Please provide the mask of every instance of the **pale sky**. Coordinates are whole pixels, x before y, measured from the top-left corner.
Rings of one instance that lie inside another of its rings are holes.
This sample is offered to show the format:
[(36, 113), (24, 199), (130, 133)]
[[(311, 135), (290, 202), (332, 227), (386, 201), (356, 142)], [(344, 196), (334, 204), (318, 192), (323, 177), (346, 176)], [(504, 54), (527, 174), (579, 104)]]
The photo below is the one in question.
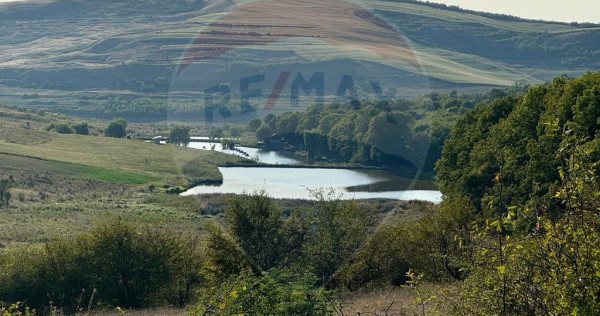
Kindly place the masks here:
[[(508, 14), (524, 18), (537, 20), (541, 19), (546, 20), (566, 22), (585, 22), (600, 23), (600, 0), (571, 0), (567, 1), (561, 0), (428, 0), (431, 2), (443, 3), (449, 5), (456, 5), (462, 8), (488, 12)], [(0, 0), (0, 2), (23, 1), (25, 0)]]
[(571, 0), (567, 1), (563, 0), (429, 0), (430, 2), (441, 3), (448, 5), (455, 5), (465, 9), (513, 15), (518, 17), (537, 20), (541, 19), (545, 20), (567, 22), (585, 22), (600, 23), (600, 0)]

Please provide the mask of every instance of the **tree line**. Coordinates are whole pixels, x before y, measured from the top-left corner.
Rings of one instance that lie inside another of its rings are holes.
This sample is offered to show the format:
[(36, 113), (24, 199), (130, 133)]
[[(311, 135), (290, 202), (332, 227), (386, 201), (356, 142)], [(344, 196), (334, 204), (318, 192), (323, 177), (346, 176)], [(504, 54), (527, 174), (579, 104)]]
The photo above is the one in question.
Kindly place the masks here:
[(488, 93), (479, 95), (459, 95), (454, 91), (448, 94), (434, 93), (410, 100), (382, 101), (357, 101), (346, 104), (316, 104), (311, 106), (304, 112), (288, 112), (278, 116), (269, 114), (262, 119), (253, 119), (248, 124), (248, 130), (255, 132), (258, 140), (280, 139), (291, 148), (304, 151), (308, 158), (319, 160), (324, 159), (370, 165), (414, 169), (422, 168), (432, 173), (435, 161), (440, 157), (442, 144), (449, 135), (452, 125), (460, 115), (478, 103), (488, 103), (495, 99), (508, 95), (517, 95), (523, 91), (524, 86), (517, 86), (507, 89), (495, 89)]

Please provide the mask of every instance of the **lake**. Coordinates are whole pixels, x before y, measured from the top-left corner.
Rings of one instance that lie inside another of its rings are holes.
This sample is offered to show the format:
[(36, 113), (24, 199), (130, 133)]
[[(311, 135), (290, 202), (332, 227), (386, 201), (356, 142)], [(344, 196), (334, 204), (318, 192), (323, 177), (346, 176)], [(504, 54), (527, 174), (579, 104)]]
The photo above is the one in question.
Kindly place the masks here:
[[(219, 186), (197, 186), (181, 194), (190, 195), (213, 193), (232, 193), (236, 194), (249, 193), (263, 189), (273, 198), (298, 199), (314, 199), (310, 191), (322, 189), (326, 190), (333, 189), (340, 194), (342, 199), (366, 199), (379, 198), (405, 200), (422, 200), (440, 204), (442, 198), (441, 194), (432, 181), (416, 180), (381, 170), (358, 170), (314, 168), (251, 167), (220, 167), (219, 169), (223, 176), (223, 184)], [(275, 165), (280, 164), (292, 165), (303, 163), (298, 159), (294, 158), (282, 151), (265, 151), (260, 149), (241, 146), (235, 147), (263, 163)], [(239, 156), (244, 156), (235, 150), (223, 150), (220, 143), (192, 142), (188, 147), (204, 150), (210, 150), (213, 144), (216, 151)]]
[(341, 194), (343, 199), (362, 199), (381, 198), (405, 200), (422, 200), (437, 203), (441, 202), (441, 194), (430, 181), (418, 181), (414, 184), (412, 189), (404, 184), (411, 183), (411, 179), (390, 175), (383, 171), (365, 170), (330, 169), (308, 168), (268, 168), (246, 167), (220, 167), (219, 169), (223, 176), (223, 184), (219, 186), (197, 186), (183, 193), (182, 195), (190, 195), (210, 193), (229, 193), (242, 194), (264, 189), (268, 195), (274, 198), (299, 199), (313, 199), (310, 190), (326, 189), (332, 189)]

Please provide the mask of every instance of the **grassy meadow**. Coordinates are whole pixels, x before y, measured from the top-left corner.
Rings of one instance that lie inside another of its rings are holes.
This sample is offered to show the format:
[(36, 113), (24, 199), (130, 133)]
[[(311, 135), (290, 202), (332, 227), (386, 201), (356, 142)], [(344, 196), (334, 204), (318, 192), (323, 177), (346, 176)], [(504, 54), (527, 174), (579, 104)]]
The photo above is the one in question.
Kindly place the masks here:
[[(81, 120), (61, 115), (46, 114), (0, 107), (0, 178), (14, 177), (15, 182), (11, 190), (12, 196), (9, 206), (1, 208), (0, 227), (0, 247), (6, 247), (37, 244), (62, 236), (77, 235), (104, 218), (121, 217), (135, 221), (174, 227), (183, 231), (196, 231), (204, 225), (197, 220), (205, 214), (218, 214), (211, 199), (185, 198), (164, 194), (165, 190), (175, 187), (184, 188), (195, 183), (206, 181), (213, 183), (222, 179), (217, 166), (226, 162), (239, 162), (237, 158), (214, 152), (189, 149), (170, 145), (156, 145), (138, 140), (56, 133), (43, 130), (45, 125), (54, 121), (74, 121)], [(96, 133), (107, 125), (105, 121), (91, 120), (90, 126), (91, 133)], [(131, 128), (133, 132), (150, 130), (148, 126), (132, 124)], [(215, 202), (218, 206), (224, 202)], [(29, 128), (24, 127), (29, 121)]]

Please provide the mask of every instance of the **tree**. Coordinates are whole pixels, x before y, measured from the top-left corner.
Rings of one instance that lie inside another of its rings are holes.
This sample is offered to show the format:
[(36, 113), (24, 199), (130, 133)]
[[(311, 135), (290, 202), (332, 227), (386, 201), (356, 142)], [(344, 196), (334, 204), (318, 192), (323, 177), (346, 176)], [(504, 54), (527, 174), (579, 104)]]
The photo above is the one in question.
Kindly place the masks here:
[(268, 124), (268, 125), (271, 129), (273, 131), (275, 130), (276, 116), (272, 113), (270, 113), (266, 115), (263, 120), (264, 123)]
[(279, 116), (275, 120), (275, 127), (276, 125), (275, 134), (282, 134), (293, 133), (296, 129), (299, 121), (297, 112), (287, 112)]
[(11, 195), (10, 190), (14, 181), (13, 181), (12, 177), (7, 178), (9, 179), (4, 179), (0, 180), (0, 206), (3, 202), (6, 206), (8, 206), (11, 198)]
[(81, 122), (79, 123), (73, 124), (73, 126), (72, 126), (75, 131), (76, 134), (83, 135), (89, 135), (89, 130), (88, 123), (86, 122)]
[(226, 210), (227, 219), (231, 232), (232, 237), (243, 251), (248, 262), (251, 266), (255, 273), (259, 274), (272, 268), (281, 266), (296, 254), (299, 254), (306, 230), (302, 222), (293, 218), (284, 219), (283, 213), (263, 191), (247, 195), (234, 196), (228, 199), (229, 206)]
[(222, 128), (217, 128), (211, 129), (209, 133), (209, 138), (212, 139), (218, 139), (224, 137), (224, 132)]
[(261, 123), (262, 123), (260, 119), (256, 118), (251, 120), (248, 123), (248, 127), (247, 127), (250, 132), (256, 132), (256, 130), (260, 127)]
[(239, 137), (243, 134), (244, 130), (241, 126), (231, 126), (228, 131), (230, 136), (235, 138)]
[(324, 192), (319, 190), (311, 193), (317, 199), (317, 203), (310, 217), (312, 226), (310, 232), (307, 236), (307, 241), (304, 246), (304, 253), (303, 257), (307, 260), (306, 264), (312, 268), (314, 274), (323, 281), (323, 285), (327, 286), (331, 277), (344, 263), (349, 261), (354, 253), (365, 241), (367, 229), (367, 214), (354, 199), (349, 201), (339, 199), (334, 190)]
[(260, 127), (257, 129), (255, 133), (258, 140), (263, 141), (268, 138), (272, 136), (273, 132), (271, 128), (268, 124), (264, 123), (262, 123)]
[(110, 121), (104, 133), (106, 135), (105, 136), (109, 137), (122, 138), (126, 136), (126, 131), (127, 123), (125, 119), (123, 118), (120, 118)]
[(169, 139), (172, 144), (187, 146), (189, 144), (190, 140), (190, 128), (187, 126), (178, 125), (174, 125), (170, 130)]

